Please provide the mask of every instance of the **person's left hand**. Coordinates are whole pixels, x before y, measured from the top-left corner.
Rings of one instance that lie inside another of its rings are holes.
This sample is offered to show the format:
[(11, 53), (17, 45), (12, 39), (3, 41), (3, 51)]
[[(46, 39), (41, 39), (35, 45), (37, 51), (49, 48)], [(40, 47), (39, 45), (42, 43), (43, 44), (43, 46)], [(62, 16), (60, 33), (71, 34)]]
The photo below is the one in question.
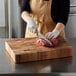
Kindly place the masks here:
[(58, 24), (57, 22), (57, 24), (53, 31), (51, 32), (47, 32), (49, 33), (45, 34), (45, 37), (49, 39), (57, 38), (60, 34), (63, 29), (64, 31), (64, 26), (65, 28), (64, 24), (59, 22)]
[(45, 36), (47, 39), (56, 38), (59, 36), (60, 32), (59, 30), (55, 29), (51, 32), (48, 32)]

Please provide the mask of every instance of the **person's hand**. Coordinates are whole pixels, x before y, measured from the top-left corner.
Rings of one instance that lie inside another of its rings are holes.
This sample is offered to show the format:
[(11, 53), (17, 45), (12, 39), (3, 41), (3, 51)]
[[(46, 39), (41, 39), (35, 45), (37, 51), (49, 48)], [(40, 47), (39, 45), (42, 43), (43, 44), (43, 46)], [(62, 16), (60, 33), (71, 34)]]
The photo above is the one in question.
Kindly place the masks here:
[(44, 36), (49, 39), (52, 38), (57, 38), (60, 34), (63, 29), (64, 31), (64, 26), (65, 28), (64, 24), (59, 22), (58, 24), (57, 22), (57, 24), (53, 31), (51, 32), (49, 32)]
[(34, 20), (30, 17), (26, 17), (25, 20), (27, 23), (27, 27), (30, 32), (35, 33), (37, 32), (37, 26)]
[(59, 36), (60, 32), (59, 30), (55, 29), (51, 32), (49, 32), (44, 36), (48, 39), (57, 38)]

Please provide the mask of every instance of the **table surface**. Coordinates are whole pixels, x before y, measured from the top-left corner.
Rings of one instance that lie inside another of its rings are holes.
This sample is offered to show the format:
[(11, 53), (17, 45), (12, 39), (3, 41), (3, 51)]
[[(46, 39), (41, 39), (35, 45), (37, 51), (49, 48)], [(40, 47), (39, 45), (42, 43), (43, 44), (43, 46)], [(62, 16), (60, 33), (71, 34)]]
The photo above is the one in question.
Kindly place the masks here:
[(48, 60), (40, 61), (25, 63), (19, 64), (15, 64), (7, 53), (5, 49), (5, 43), (4, 45), (5, 39), (0, 39), (0, 74), (4, 73), (3, 74), (9, 73), (7, 74), (17, 73), (18, 74), (23, 73), (24, 74), (25, 73), (27, 74), (30, 73), (28, 74), (33, 73), (39, 73), (37, 74), (42, 73), (50, 73), (48, 74), (53, 73), (71, 73), (69, 72), (73, 73), (76, 72), (76, 45), (75, 47), (76, 43), (76, 39), (74, 38), (70, 38), (72, 39), (67, 39), (68, 43), (70, 43), (72, 45), (73, 49), (73, 57), (66, 58), (60, 59)]

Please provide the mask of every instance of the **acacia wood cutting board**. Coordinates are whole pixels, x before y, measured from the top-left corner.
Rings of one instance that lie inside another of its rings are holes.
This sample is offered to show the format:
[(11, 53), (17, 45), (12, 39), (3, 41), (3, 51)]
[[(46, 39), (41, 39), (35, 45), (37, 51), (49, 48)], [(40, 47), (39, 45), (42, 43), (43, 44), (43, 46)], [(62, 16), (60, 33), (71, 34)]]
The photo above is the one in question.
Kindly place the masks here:
[(36, 42), (36, 38), (32, 38), (24, 39), (26, 38), (22, 38), (18, 39), (14, 39), (6, 40), (5, 45), (6, 50), (10, 56), (12, 60), (16, 63), (19, 63), (33, 61), (43, 60), (50, 59), (61, 58), (68, 57), (72, 56), (72, 46), (63, 39), (62, 38), (58, 38), (59, 42), (57, 46), (55, 47), (50, 47), (52, 48), (37, 45)]

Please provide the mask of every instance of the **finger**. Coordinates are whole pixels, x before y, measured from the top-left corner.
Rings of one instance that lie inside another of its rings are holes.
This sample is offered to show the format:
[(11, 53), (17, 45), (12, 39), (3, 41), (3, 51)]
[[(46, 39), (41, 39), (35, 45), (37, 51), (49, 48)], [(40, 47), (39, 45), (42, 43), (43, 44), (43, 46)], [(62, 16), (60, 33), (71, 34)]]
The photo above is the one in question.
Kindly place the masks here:
[(36, 27), (35, 32), (36, 34), (38, 31)]
[(52, 33), (48, 33), (47, 36), (47, 38), (49, 38), (51, 34)]
[(46, 35), (45, 33), (45, 38), (48, 38), (47, 35), (48, 37), (48, 32)]
[(49, 38), (53, 38), (54, 34), (52, 32), (49, 37)]
[(49, 32), (48, 34), (48, 38), (49, 38), (51, 34)]
[(44, 36), (47, 38), (48, 37), (48, 33)]
[(51, 31), (48, 36), (49, 40), (53, 35), (53, 33)]
[(55, 39), (56, 37), (57, 36), (53, 36), (52, 39)]
[(33, 28), (32, 33), (35, 33), (35, 29), (34, 30)]
[(37, 28), (36, 30), (35, 28), (34, 33), (38, 33)]
[(48, 39), (47, 35), (45, 35), (45, 39), (46, 37)]
[(56, 34), (51, 38), (57, 38), (59, 36)]
[(29, 28), (29, 30), (31, 33), (35, 33), (35, 29)]
[(54, 34), (53, 39), (58, 37), (56, 36), (58, 35), (55, 35)]
[(33, 30), (30, 29), (29, 31), (32, 33), (33, 33)]
[(48, 38), (49, 38), (52, 33), (51, 32), (47, 32), (49, 33), (46, 33), (45, 37)]

